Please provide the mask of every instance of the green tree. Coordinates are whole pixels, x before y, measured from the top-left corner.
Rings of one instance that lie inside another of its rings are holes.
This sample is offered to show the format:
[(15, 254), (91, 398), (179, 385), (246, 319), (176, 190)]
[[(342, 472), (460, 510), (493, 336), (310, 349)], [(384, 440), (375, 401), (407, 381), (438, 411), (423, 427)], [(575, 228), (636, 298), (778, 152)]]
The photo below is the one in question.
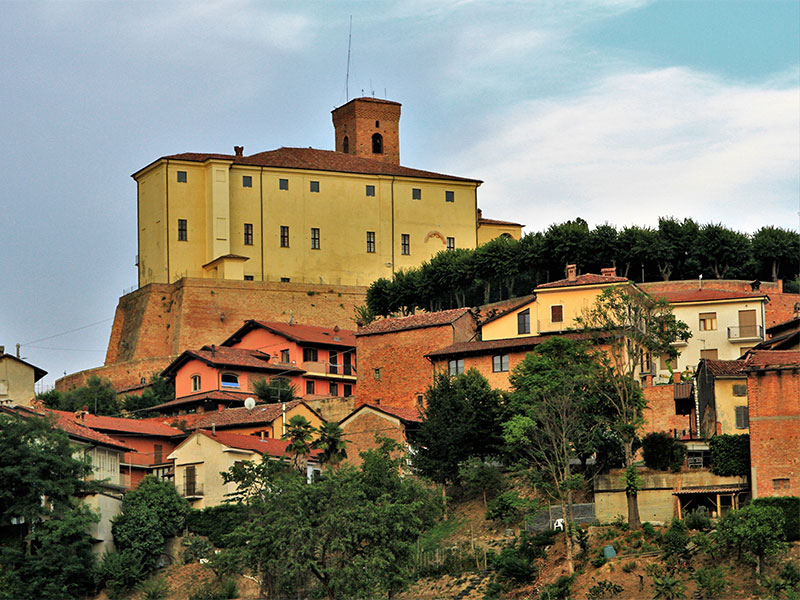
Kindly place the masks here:
[(140, 395), (130, 394), (126, 395), (123, 400), (123, 406), (126, 412), (130, 413), (135, 418), (143, 418), (149, 415), (147, 409), (170, 401), (175, 398), (174, 383), (172, 379), (163, 377), (156, 373), (151, 376), (149, 385)]
[(728, 513), (718, 524), (715, 535), (722, 545), (731, 550), (736, 550), (739, 557), (743, 554), (749, 555), (756, 560), (755, 573), (760, 575), (765, 557), (780, 552), (784, 546), (784, 519), (779, 509), (769, 506), (749, 505), (741, 509)]
[(321, 450), (319, 457), (319, 462), (324, 465), (328, 465), (335, 470), (347, 457), (346, 447), (347, 443), (343, 438), (344, 432), (338, 424), (333, 422), (325, 422), (318, 430), (319, 437), (311, 443), (311, 448)]
[(77, 387), (65, 392), (53, 391), (39, 396), (48, 408), (66, 411), (75, 411), (85, 408), (95, 415), (116, 415), (120, 413), (120, 407), (114, 387), (108, 380), (104, 380), (93, 374), (87, 380), (85, 386)]
[(589, 257), (589, 271), (598, 273), (604, 268), (615, 266), (618, 254), (618, 233), (615, 227), (611, 224), (605, 223), (596, 227), (591, 231), (588, 244), (591, 250), (587, 253)]
[[(595, 338), (605, 349), (603, 376), (606, 385), (601, 387), (614, 416), (611, 426), (623, 443), (625, 468), (634, 465), (633, 445), (638, 429), (642, 426), (645, 403), (639, 379), (642, 366), (660, 355), (674, 360), (679, 352), (671, 344), (678, 340), (687, 340), (691, 335), (687, 325), (677, 320), (666, 300), (654, 298), (631, 285), (619, 285), (606, 288), (597, 298), (594, 304), (577, 320), (578, 326)], [(628, 521), (631, 528), (638, 529), (641, 525), (638, 508), (638, 497), (633, 488), (628, 486), (626, 492), (628, 507)]]
[(648, 272), (654, 262), (655, 254), (656, 234), (654, 230), (633, 225), (622, 229), (617, 240), (618, 258), (621, 269), (620, 276), (628, 277), (634, 280), (645, 280)]
[(502, 490), (504, 483), (503, 476), (500, 469), (499, 464), (496, 459), (482, 459), (478, 457), (471, 457), (459, 465), (459, 477), (466, 491), (482, 495), (484, 509), (488, 509), (487, 500), (487, 496), (493, 493), (498, 493)]
[(676, 219), (660, 217), (656, 235), (655, 256), (658, 270), (663, 280), (689, 278), (699, 274), (700, 266), (692, 256), (694, 245), (699, 232), (699, 226), (692, 219), (685, 219), (681, 222)]
[(91, 471), (90, 463), (76, 458), (67, 434), (56, 428), (53, 419), (0, 414), (0, 522), (18, 535), (5, 538), (0, 546), (0, 598), (76, 598), (86, 593), (92, 580), (85, 575), (91, 572), (94, 562), (89, 526), (98, 518), (76, 500), (76, 496), (92, 488), (84, 479)]
[(720, 224), (709, 223), (701, 227), (696, 242), (695, 253), (706, 270), (718, 279), (724, 279), (731, 273), (741, 273), (741, 265), (745, 265), (751, 260), (751, 246), (749, 238), (744, 234), (729, 229)]
[(292, 456), (292, 464), (295, 469), (302, 473), (306, 472), (309, 456), (312, 450), (312, 441), (314, 433), (317, 431), (305, 417), (301, 415), (295, 415), (288, 421), (285, 433), (281, 439), (290, 441), (286, 449)]
[(572, 263), (583, 265), (587, 262), (590, 239), (589, 227), (585, 220), (579, 217), (573, 220), (551, 225), (544, 234), (543, 254), (547, 259), (547, 268), (552, 279), (558, 279), (563, 277), (565, 265)]
[(288, 379), (281, 377), (273, 377), (268, 381), (263, 378), (258, 379), (253, 382), (253, 391), (261, 402), (270, 403), (274, 403), (289, 402), (297, 397), (297, 389)]
[(459, 479), (459, 464), (473, 456), (484, 457), (496, 455), (501, 445), (502, 399), (500, 393), (490, 387), (487, 380), (476, 370), (471, 369), (465, 373), (452, 377), (445, 373), (437, 373), (433, 385), (426, 391), (426, 407), (422, 416), (422, 421), (413, 442), (415, 448), (414, 465), (423, 475), (442, 485), (442, 495), (446, 496), (445, 488), (448, 483), (457, 483)]
[(769, 276), (772, 281), (776, 281), (781, 277), (800, 277), (797, 272), (800, 259), (800, 236), (795, 232), (786, 229), (775, 227), (762, 227), (753, 235), (752, 242), (753, 256), (759, 264), (760, 276)]
[(682, 466), (687, 453), (686, 445), (676, 439), (668, 433), (664, 432), (651, 432), (642, 439), (642, 446), (644, 462), (647, 467), (655, 470), (679, 472)]
[(436, 503), (428, 492), (412, 479), (400, 477), (401, 458), (391, 459), (395, 449), (384, 444), (381, 448), (363, 454), (364, 462), (358, 470), (348, 465), (309, 485), (300, 474), (273, 466), (269, 470), (247, 463), (226, 475), (227, 480), (235, 482), (251, 513), (251, 518), (232, 534), (230, 557), (256, 572), (264, 594), (275, 595), (312, 578), (328, 600), (355, 598), (375, 598), (401, 590), (411, 578), (411, 561), (418, 536), (433, 523), (437, 514)]

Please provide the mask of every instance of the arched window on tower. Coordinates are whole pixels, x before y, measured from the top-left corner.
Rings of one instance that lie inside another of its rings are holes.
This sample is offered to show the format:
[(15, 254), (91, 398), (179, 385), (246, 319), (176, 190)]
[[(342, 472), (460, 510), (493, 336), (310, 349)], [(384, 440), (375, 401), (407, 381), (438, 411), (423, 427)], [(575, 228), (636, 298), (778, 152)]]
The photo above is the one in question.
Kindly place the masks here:
[(342, 152), (345, 153), (349, 153), (349, 138), (350, 137), (346, 136), (343, 138), (342, 147)]
[(372, 137), (372, 152), (375, 154), (383, 154), (383, 140), (381, 134), (375, 133)]

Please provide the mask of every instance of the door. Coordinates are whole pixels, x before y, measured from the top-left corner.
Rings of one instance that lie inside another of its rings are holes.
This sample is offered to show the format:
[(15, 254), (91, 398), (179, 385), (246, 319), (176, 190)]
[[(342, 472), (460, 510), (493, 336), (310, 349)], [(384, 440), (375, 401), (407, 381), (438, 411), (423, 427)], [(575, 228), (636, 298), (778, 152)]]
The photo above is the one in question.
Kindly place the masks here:
[(756, 318), (756, 310), (739, 310), (739, 337), (744, 338), (759, 337)]

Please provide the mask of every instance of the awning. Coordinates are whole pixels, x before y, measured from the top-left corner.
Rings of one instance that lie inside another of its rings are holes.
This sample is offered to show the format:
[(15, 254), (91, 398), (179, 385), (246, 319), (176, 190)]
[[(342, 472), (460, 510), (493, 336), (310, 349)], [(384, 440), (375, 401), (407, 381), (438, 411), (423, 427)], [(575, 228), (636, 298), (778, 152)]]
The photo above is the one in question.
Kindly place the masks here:
[(688, 495), (697, 494), (720, 493), (733, 493), (747, 491), (748, 487), (744, 484), (739, 485), (696, 488), (688, 488), (674, 491), (672, 495)]

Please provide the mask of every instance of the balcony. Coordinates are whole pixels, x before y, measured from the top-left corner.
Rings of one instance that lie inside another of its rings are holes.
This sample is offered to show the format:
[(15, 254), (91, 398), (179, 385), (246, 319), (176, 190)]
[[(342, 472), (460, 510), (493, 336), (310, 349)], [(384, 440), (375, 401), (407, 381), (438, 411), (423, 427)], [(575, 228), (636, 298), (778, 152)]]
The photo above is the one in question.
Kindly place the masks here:
[(204, 494), (203, 491), (203, 487), (202, 483), (192, 482), (184, 482), (183, 486), (179, 488), (179, 494), (183, 497), (187, 499), (193, 499), (202, 498)]
[(731, 341), (745, 342), (752, 341), (759, 341), (763, 340), (763, 326), (759, 325), (749, 325), (745, 326), (727, 327), (728, 340)]
[(306, 371), (306, 376), (333, 376), (342, 379), (356, 379), (356, 371), (354, 365), (347, 363), (342, 364), (336, 363), (332, 364), (327, 362), (317, 361), (306, 361), (301, 365)]

